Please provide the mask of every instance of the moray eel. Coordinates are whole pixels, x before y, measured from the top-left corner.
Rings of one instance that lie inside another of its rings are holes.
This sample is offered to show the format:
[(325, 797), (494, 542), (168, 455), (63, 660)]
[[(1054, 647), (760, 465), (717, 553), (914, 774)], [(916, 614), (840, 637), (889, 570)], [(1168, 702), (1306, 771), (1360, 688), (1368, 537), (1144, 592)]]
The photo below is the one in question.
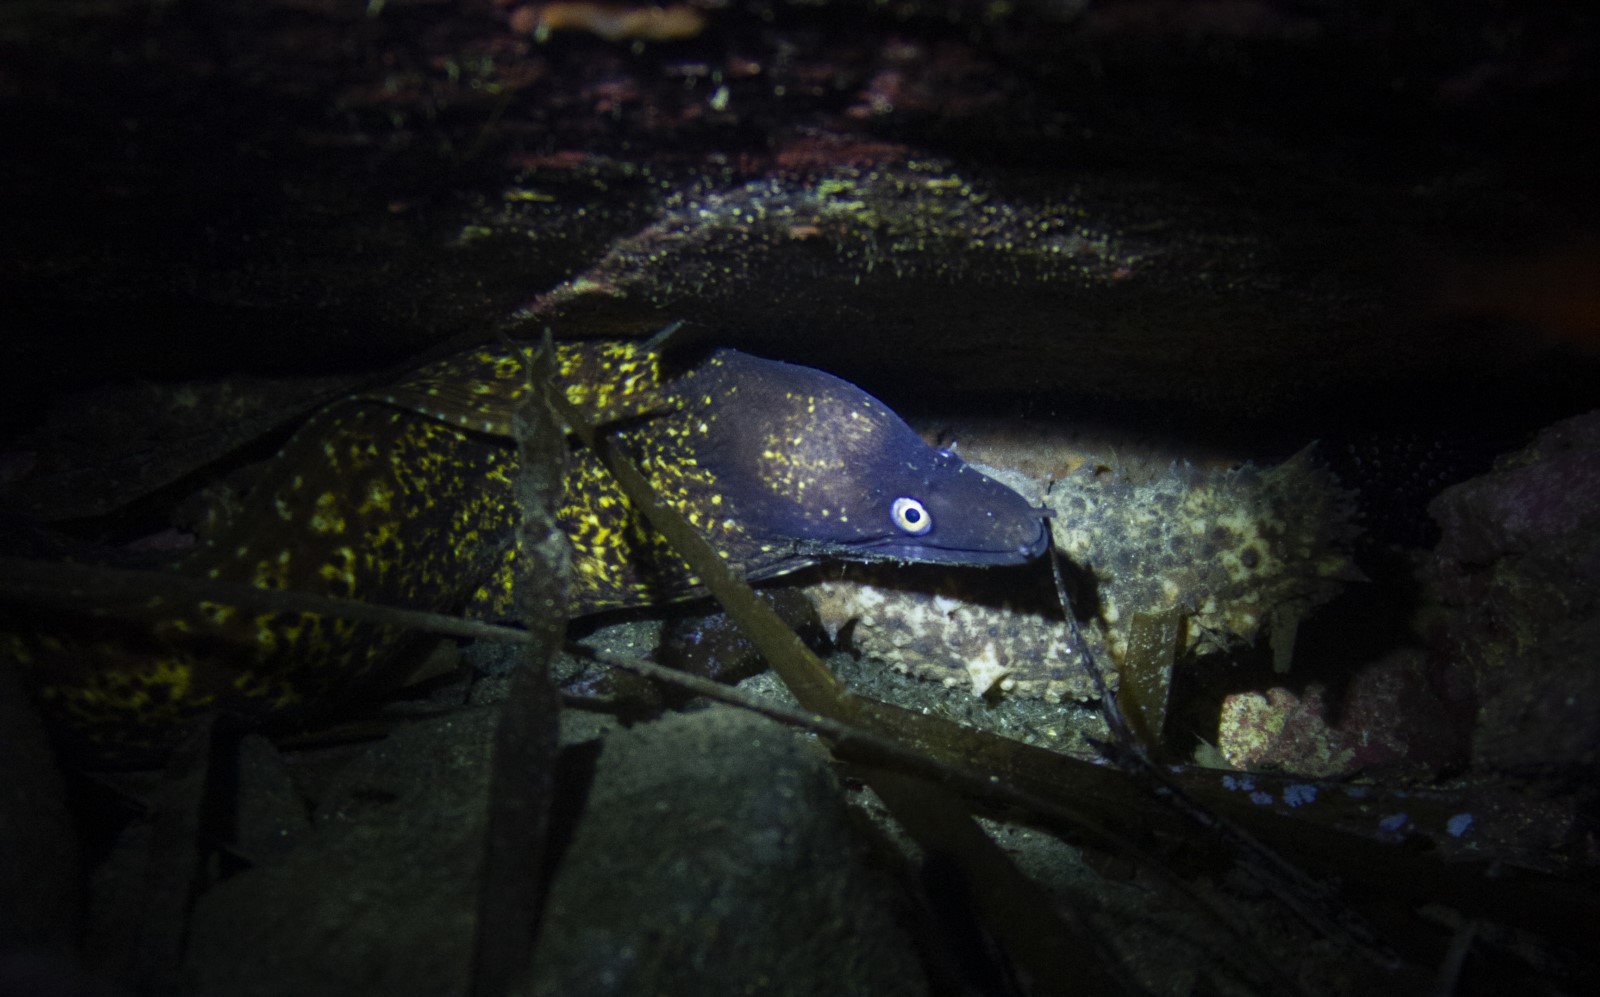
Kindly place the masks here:
[[(666, 502), (685, 515), (748, 579), (763, 580), (830, 558), (994, 565), (1021, 563), (1039, 555), (1049, 543), (1039, 510), (949, 453), (931, 448), (880, 401), (828, 373), (721, 349), (680, 370), (660, 352), (635, 342), (586, 342), (557, 346), (556, 382), (576, 408), (612, 431)], [(529, 392), (523, 359), (504, 351), (478, 350), (423, 369), (390, 388), (345, 399), (314, 416), (278, 453), (229, 525), (173, 566), (184, 575), (432, 611), (465, 610), (491, 618), (509, 615), (514, 562), (516, 452), (509, 420)], [(0, 652), (30, 666), (45, 706), (105, 755), (126, 755), (170, 740), (194, 716), (217, 710), (261, 721), (296, 722), (331, 705), (399, 683), (394, 660), (410, 638), (399, 630), (310, 613), (251, 613), (224, 602), (172, 605), (158, 594), (143, 608), (145, 619), (30, 620), (29, 633), (0, 637)], [(570, 616), (670, 602), (701, 594), (694, 573), (638, 515), (594, 454), (573, 444), (559, 518), (574, 547)]]

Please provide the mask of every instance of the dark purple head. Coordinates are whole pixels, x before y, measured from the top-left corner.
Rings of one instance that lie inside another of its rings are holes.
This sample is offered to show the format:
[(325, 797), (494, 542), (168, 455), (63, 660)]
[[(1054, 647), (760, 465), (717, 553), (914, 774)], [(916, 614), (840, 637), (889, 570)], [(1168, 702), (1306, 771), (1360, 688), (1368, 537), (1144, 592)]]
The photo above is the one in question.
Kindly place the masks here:
[(976, 471), (953, 454), (930, 447), (884, 404), (848, 382), (814, 369), (720, 351), (702, 383), (708, 396), (717, 398), (699, 459), (716, 473), (720, 492), (755, 538), (783, 546), (804, 556), (982, 565), (1019, 564), (1039, 556), (1049, 544), (1041, 513), (1013, 490)]

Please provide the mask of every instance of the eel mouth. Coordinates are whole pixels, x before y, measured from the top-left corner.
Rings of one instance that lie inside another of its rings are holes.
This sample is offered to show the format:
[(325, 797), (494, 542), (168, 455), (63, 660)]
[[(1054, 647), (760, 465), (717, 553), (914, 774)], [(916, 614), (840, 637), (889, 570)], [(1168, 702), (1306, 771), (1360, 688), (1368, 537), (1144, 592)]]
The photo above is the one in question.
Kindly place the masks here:
[(1037, 558), (1050, 548), (1051, 534), (1041, 513), (1040, 518), (1029, 520), (1032, 530), (1020, 525), (1015, 535), (1007, 542), (979, 548), (940, 545), (934, 536), (908, 537), (891, 536), (850, 546), (832, 552), (836, 556), (855, 560), (985, 566), (1021, 565)]

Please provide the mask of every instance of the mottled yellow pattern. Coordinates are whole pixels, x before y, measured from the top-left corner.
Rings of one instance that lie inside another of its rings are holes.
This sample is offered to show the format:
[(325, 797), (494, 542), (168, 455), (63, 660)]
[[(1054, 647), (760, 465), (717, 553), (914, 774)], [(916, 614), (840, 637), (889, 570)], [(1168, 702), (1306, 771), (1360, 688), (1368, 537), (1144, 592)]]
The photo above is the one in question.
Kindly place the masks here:
[[(939, 514), (951, 528), (969, 507), (980, 530), (1010, 529), (995, 547), (941, 554), (941, 560), (1004, 562), (1034, 553), (1042, 535), (1021, 498), (928, 448), (880, 403), (843, 381), (815, 371), (718, 350), (680, 370), (640, 343), (592, 342), (557, 346), (557, 384), (590, 420), (607, 428), (640, 465), (660, 495), (706, 535), (729, 562), (753, 578), (771, 577), (853, 544), (881, 544), (888, 517), (880, 507), (895, 494), (952, 483), (957, 491)], [(307, 592), (413, 609), (509, 616), (514, 571), (516, 448), (508, 437), (513, 414), (529, 395), (524, 363), (503, 350), (478, 350), (420, 370), (397, 385), (335, 403), (309, 421), (270, 464), (230, 526), (174, 566), (182, 574), (271, 590)], [(155, 597), (141, 619), (47, 615), (0, 645), (9, 658), (31, 666), (44, 704), (110, 755), (168, 742), (183, 720), (213, 708), (249, 717), (287, 720), (398, 682), (406, 671), (394, 663), (409, 635), (389, 628), (310, 613), (254, 613), (217, 601), (172, 606)], [(573, 446), (559, 518), (574, 547), (569, 615), (665, 602), (697, 594), (694, 574), (640, 518), (592, 452)], [(882, 554), (899, 560), (916, 556), (902, 545)], [(881, 483), (897, 474), (909, 476), (893, 487)], [(876, 523), (861, 532), (851, 518)]]
[[(507, 605), (515, 515), (510, 502), (515, 453), (504, 438), (511, 413), (527, 391), (525, 367), (509, 355), (479, 352), (425, 370), (382, 396), (357, 398), (333, 405), (309, 421), (278, 455), (229, 531), (208, 541), (174, 567), (182, 573), (266, 589), (305, 591), (418, 609), (453, 610), (480, 594), (491, 608)], [(173, 735), (183, 720), (214, 707), (251, 716), (290, 714), (298, 705), (340, 698), (396, 680), (374, 667), (392, 657), (405, 635), (389, 629), (311, 614), (250, 614), (216, 601), (177, 608), (155, 598), (142, 621), (45, 613), (22, 633), (6, 635), (0, 653), (34, 670), (42, 703), (110, 755), (133, 753)], [(560, 369), (571, 398), (599, 418), (634, 416), (657, 404), (654, 357), (626, 344), (562, 347)], [(616, 556), (607, 538), (622, 528), (581, 528), (591, 550), (583, 574), (604, 581), (588, 587), (573, 611), (624, 604), (627, 585), (613, 565), (597, 573), (591, 560)], [(575, 478), (563, 514), (579, 525), (600, 522), (584, 512), (592, 478)]]
[[(175, 567), (182, 573), (274, 590), (304, 591), (424, 610), (472, 608), (489, 616), (506, 614), (514, 568), (512, 486), (516, 455), (507, 438), (512, 413), (528, 394), (524, 364), (502, 351), (481, 350), (424, 369), (392, 388), (333, 405), (309, 421), (281, 451), (230, 530), (206, 543)], [(64, 619), (6, 639), (8, 658), (37, 668), (42, 702), (112, 754), (160, 740), (186, 718), (216, 706), (251, 716), (276, 714), (390, 683), (392, 676), (373, 675), (406, 636), (387, 628), (310, 614), (248, 614), (216, 601), (178, 608), (154, 599), (146, 621)], [(716, 481), (695, 462), (692, 448), (716, 415), (704, 412), (685, 417), (682, 397), (664, 389), (659, 356), (630, 342), (560, 345), (557, 369), (568, 398), (599, 424), (636, 420), (622, 435), (645, 464), (662, 495), (712, 532), (738, 534), (736, 522), (714, 517)], [(575, 546), (572, 615), (681, 598), (694, 592), (693, 576), (637, 518), (593, 455), (576, 451), (560, 516)]]

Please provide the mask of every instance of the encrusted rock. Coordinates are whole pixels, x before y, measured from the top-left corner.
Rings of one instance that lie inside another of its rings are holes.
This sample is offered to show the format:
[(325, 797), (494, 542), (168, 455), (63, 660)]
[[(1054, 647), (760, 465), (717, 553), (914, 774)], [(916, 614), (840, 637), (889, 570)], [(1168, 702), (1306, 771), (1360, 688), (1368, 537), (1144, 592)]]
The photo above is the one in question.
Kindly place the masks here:
[(1217, 735), (1217, 748), (1232, 767), (1249, 770), (1269, 769), (1310, 778), (1334, 778), (1379, 772), (1431, 774), (1459, 767), (1466, 758), (1470, 713), (1443, 698), (1420, 651), (1404, 648), (1358, 669), (1342, 689), (1332, 691), (1315, 682), (1299, 693), (1281, 687), (1232, 693), (1223, 700)]
[(1476, 765), (1505, 769), (1593, 763), (1600, 753), (1600, 684), (1594, 662), (1600, 630), (1600, 411), (1548, 426), (1530, 445), (1497, 461), (1494, 471), (1446, 489), (1428, 508), (1442, 530), (1442, 538), (1420, 574), (1426, 603), (1416, 625), (1441, 676), (1477, 704), (1472, 753)]
[(605, 738), (582, 814), (551, 890), (529, 980), (517, 992), (531, 995), (762, 994), (913, 995), (929, 991), (916, 953), (896, 918), (899, 897), (891, 880), (868, 862), (824, 757), (805, 738), (752, 715), (717, 707), (612, 733)]
[(992, 690), (1059, 701), (1091, 698), (1097, 693), (1058, 609), (1053, 615), (1040, 607), (1022, 608), (996, 598), (995, 572), (889, 570), (853, 566), (840, 576), (806, 588), (823, 624), (837, 643), (906, 673), (952, 686), (964, 686), (980, 697)]
[(1128, 628), (1136, 614), (1179, 610), (1188, 616), (1178, 653), (1220, 651), (1268, 633), (1279, 669), (1287, 668), (1298, 623), (1311, 609), (1338, 594), (1342, 581), (1361, 577), (1342, 549), (1354, 534), (1346, 492), (1304, 452), (1267, 470), (1251, 464), (1216, 472), (1181, 463), (1145, 482), (1087, 465), (1055, 486), (1048, 497), (1057, 549), (1093, 576), (1098, 611), (1113, 658), (1126, 654)]

